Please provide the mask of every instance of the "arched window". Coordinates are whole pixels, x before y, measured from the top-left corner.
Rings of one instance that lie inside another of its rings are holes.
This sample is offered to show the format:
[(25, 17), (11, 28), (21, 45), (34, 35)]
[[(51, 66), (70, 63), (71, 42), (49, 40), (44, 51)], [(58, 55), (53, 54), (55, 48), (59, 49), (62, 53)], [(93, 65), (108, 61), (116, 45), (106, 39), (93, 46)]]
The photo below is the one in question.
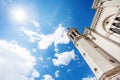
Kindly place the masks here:
[(112, 25), (116, 27), (120, 28), (120, 23), (113, 23)]
[(120, 34), (120, 29), (114, 28), (110, 28), (111, 31), (115, 33)]
[(120, 17), (116, 17), (115, 20), (120, 21)]

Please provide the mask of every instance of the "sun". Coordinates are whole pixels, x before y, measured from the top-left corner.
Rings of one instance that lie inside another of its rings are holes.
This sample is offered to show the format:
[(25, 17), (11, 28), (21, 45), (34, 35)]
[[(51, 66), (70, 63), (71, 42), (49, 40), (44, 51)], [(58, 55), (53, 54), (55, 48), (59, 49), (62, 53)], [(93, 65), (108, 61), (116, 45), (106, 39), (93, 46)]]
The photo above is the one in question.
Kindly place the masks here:
[(11, 13), (12, 15), (12, 19), (15, 21), (20, 22), (24, 22), (25, 21), (27, 17), (26, 10), (20, 7), (14, 7), (16, 8), (12, 8)]

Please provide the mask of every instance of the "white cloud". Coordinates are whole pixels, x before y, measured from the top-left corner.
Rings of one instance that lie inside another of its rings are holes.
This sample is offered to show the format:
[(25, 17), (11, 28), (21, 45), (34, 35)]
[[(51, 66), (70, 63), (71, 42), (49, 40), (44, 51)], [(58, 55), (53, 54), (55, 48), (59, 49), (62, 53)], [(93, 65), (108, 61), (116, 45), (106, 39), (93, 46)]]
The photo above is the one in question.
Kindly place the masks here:
[[(35, 77), (39, 77), (40, 74), (34, 69), (34, 65), (36, 64), (35, 59), (35, 57), (31, 56), (29, 51), (25, 48), (22, 48), (16, 44), (10, 43), (4, 40), (0, 40), (0, 80), (34, 80)], [(29, 76), (30, 75), (32, 76)], [(27, 77), (28, 76), (30, 77)]]
[(21, 27), (20, 31), (24, 32), (30, 39), (31, 42), (35, 42), (36, 40), (40, 40), (41, 36), (36, 32), (29, 30), (23, 27)]
[(37, 28), (40, 27), (40, 23), (34, 20), (33, 19), (32, 24), (35, 25), (33, 26)]
[(53, 34), (54, 36), (54, 45), (57, 46), (59, 44), (63, 44), (63, 43), (67, 44), (69, 42), (69, 38), (67, 36), (67, 31), (66, 33), (65, 28), (63, 28), (61, 24), (60, 24), (58, 28), (57, 28)]
[(58, 78), (59, 76), (59, 72), (61, 71), (57, 70), (55, 73), (55, 77)]
[(89, 76), (85, 78), (82, 78), (82, 80), (97, 80), (96, 77), (91, 77)]
[(51, 60), (51, 57), (48, 57), (47, 60)]
[(65, 44), (69, 43), (70, 40), (69, 39), (67, 36), (67, 33), (64, 27), (60, 24), (57, 29), (56, 29), (54, 33), (45, 35), (41, 34), (39, 34), (36, 32), (34, 32), (30, 30), (23, 28), (21, 28), (21, 32), (22, 30), (28, 37), (29, 35), (29, 37), (32, 43), (33, 42), (38, 41), (38, 47), (41, 49), (47, 49), (50, 45), (54, 44), (56, 53), (58, 51), (57, 46), (59, 44)]
[(56, 59), (52, 59), (53, 64), (56, 66), (65, 65), (65, 66), (69, 64), (72, 59), (75, 60), (75, 54), (73, 49), (72, 51), (68, 51), (61, 53), (57, 54), (59, 53), (54, 54), (56, 55), (54, 56), (58, 58)]
[(35, 52), (38, 50), (36, 48), (32, 48), (32, 51)]
[(13, 40), (10, 41), (12, 42), (10, 43), (17, 44), (17, 41)]
[(47, 74), (45, 75), (43, 75), (43, 80), (54, 80), (51, 75)]
[(69, 39), (67, 36), (67, 32), (66, 32), (64, 27), (60, 24), (53, 34), (44, 35), (39, 42), (39, 48), (42, 49), (47, 49), (51, 44), (52, 46), (52, 42), (53, 43), (55, 47), (55, 51), (58, 51), (57, 46), (59, 44), (65, 44), (69, 43), (70, 40)]
[(45, 68), (49, 68), (50, 67), (46, 64), (41, 67)]
[(41, 38), (41, 39), (38, 44), (40, 49), (47, 49), (51, 44), (52, 46), (52, 44), (54, 40), (54, 39), (53, 35), (49, 34), (50, 35), (43, 35)]
[(43, 61), (43, 57), (41, 55), (39, 58), (40, 61)]
[(39, 77), (40, 76), (39, 72), (38, 72), (35, 70), (33, 70), (31, 79), (29, 80), (34, 80), (34, 77)]
[(70, 72), (72, 70), (70, 69), (69, 69), (65, 72)]

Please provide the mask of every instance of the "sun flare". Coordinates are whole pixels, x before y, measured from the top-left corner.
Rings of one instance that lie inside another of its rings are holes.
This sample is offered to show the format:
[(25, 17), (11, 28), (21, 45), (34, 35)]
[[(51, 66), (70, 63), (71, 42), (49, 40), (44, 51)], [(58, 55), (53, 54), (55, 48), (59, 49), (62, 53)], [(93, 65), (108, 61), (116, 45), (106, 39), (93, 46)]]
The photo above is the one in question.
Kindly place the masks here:
[(16, 21), (20, 22), (24, 22), (26, 19), (26, 15), (27, 17), (26, 12), (24, 9), (20, 8), (15, 8), (11, 10), (12, 16), (12, 18)]

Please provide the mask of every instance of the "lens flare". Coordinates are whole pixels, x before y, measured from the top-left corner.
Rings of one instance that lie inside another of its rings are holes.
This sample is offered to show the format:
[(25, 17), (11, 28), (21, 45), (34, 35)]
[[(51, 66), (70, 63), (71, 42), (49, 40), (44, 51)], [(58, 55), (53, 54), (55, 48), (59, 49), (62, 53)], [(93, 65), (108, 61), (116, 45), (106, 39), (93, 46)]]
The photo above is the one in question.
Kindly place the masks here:
[(27, 14), (26, 16), (26, 10), (22, 9), (24, 8), (18, 8), (20, 7), (16, 8), (18, 7), (14, 8), (11, 10), (12, 18), (14, 20), (18, 22), (24, 22), (26, 19)]

